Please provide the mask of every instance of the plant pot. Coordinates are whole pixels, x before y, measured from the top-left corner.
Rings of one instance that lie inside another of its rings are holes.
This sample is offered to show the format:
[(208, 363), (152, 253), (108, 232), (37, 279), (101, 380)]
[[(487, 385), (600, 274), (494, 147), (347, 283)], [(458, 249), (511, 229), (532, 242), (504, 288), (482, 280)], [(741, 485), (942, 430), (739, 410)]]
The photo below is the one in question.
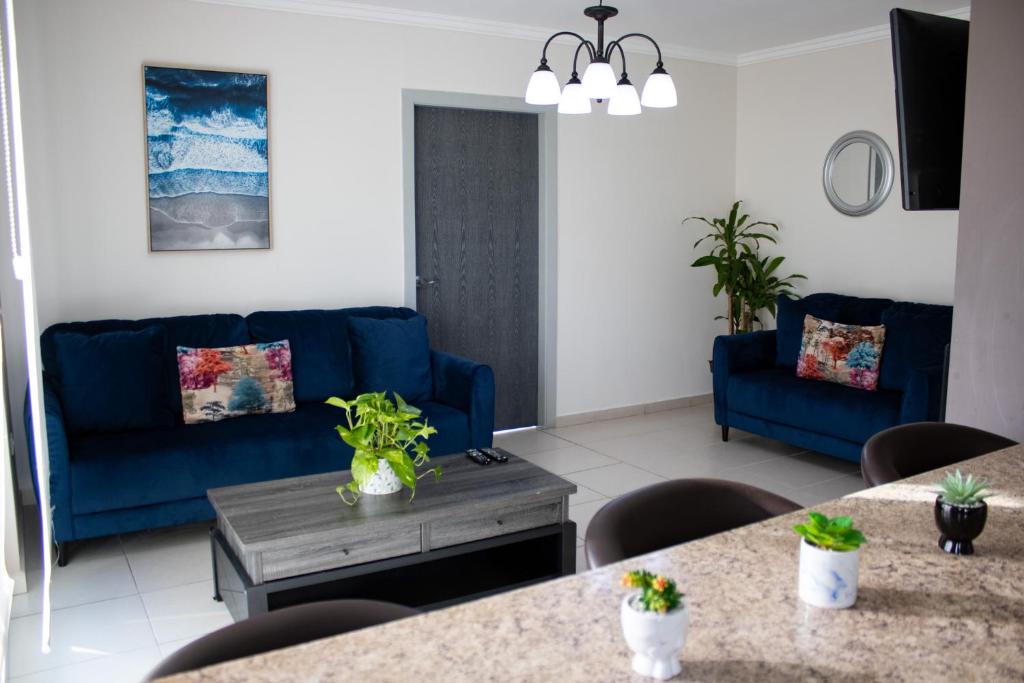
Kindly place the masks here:
[(970, 555), (974, 553), (972, 540), (979, 536), (984, 528), (987, 518), (987, 504), (983, 501), (971, 506), (964, 506), (947, 503), (939, 496), (936, 500), (934, 513), (937, 526), (941, 533), (938, 544), (945, 552), (958, 555)]
[(360, 491), (365, 494), (374, 495), (385, 495), (399, 492), (402, 488), (401, 482), (387, 461), (382, 458), (378, 460), (378, 469), (365, 485), (360, 485)]
[(859, 568), (859, 549), (848, 551), (834, 551), (820, 548), (801, 538), (799, 568), (799, 596), (802, 601), (815, 607), (828, 608), (848, 608), (856, 602)]
[(665, 613), (642, 611), (633, 606), (639, 598), (639, 592), (624, 597), (620, 611), (623, 634), (628, 645), (633, 652), (632, 665), (633, 670), (640, 675), (660, 680), (667, 680), (681, 673), (679, 654), (685, 644), (689, 617), (685, 602), (681, 602), (677, 608)]

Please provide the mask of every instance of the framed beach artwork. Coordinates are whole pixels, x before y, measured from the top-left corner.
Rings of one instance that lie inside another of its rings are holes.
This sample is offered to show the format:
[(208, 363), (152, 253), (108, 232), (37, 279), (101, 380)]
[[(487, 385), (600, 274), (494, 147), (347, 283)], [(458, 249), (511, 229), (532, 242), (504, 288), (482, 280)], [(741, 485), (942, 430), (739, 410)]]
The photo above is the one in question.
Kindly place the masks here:
[(144, 65), (145, 117), (149, 242), (151, 252), (247, 249), (269, 249), (271, 245), (267, 74), (262, 74)]

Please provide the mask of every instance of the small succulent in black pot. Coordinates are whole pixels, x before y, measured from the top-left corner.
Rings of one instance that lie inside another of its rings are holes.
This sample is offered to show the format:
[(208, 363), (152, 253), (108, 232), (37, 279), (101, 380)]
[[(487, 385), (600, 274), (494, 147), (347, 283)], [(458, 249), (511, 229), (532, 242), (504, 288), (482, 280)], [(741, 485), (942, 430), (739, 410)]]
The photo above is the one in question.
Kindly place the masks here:
[(935, 505), (935, 519), (940, 532), (939, 547), (950, 554), (965, 555), (973, 554), (973, 540), (981, 534), (987, 519), (987, 505), (984, 499), (991, 495), (988, 483), (969, 474), (965, 476), (958, 470), (954, 473), (947, 473), (946, 479), (940, 483), (939, 493)]

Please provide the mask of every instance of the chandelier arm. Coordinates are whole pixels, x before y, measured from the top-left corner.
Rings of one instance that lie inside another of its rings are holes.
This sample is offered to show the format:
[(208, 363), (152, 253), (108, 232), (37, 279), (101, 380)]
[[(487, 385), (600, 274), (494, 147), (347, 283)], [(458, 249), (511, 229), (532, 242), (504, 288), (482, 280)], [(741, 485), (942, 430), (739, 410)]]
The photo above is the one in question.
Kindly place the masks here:
[(578, 58), (581, 48), (587, 47), (591, 60), (593, 59), (593, 52), (588, 41), (581, 41), (576, 48), (573, 60), (573, 67), (572, 76), (578, 76)]
[(607, 53), (609, 63), (610, 63), (613, 52), (617, 47), (618, 49), (622, 63), (622, 77), (626, 77), (627, 74), (626, 59), (624, 51), (620, 44), (619, 40), (615, 40), (608, 44)]
[[(647, 35), (642, 33), (630, 33), (624, 35), (613, 41), (614, 44), (618, 44), (622, 41), (628, 38), (635, 37), (644, 38), (652, 44), (656, 50), (657, 54), (657, 67), (663, 67), (663, 59), (660, 47), (654, 39)], [(620, 45), (619, 47), (620, 51), (622, 49)]]
[[(547, 64), (546, 52), (551, 42), (558, 37), (566, 35), (574, 37), (579, 40), (581, 45), (586, 45), (591, 59), (593, 61), (595, 52), (593, 45), (591, 42), (575, 32), (567, 31), (560, 31), (550, 36), (545, 43), (542, 52), (541, 64)], [(578, 52), (579, 46), (577, 46), (577, 54)]]

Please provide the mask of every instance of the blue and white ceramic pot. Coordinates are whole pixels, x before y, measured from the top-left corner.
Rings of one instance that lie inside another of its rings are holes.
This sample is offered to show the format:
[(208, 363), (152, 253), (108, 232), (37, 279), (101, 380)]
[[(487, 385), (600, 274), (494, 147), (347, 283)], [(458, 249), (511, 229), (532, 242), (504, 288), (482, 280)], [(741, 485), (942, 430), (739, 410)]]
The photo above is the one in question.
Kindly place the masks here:
[(859, 565), (859, 549), (847, 551), (834, 551), (821, 548), (802, 539), (800, 545), (799, 574), (799, 596), (802, 601), (815, 607), (828, 608), (848, 608), (855, 603), (857, 596)]

